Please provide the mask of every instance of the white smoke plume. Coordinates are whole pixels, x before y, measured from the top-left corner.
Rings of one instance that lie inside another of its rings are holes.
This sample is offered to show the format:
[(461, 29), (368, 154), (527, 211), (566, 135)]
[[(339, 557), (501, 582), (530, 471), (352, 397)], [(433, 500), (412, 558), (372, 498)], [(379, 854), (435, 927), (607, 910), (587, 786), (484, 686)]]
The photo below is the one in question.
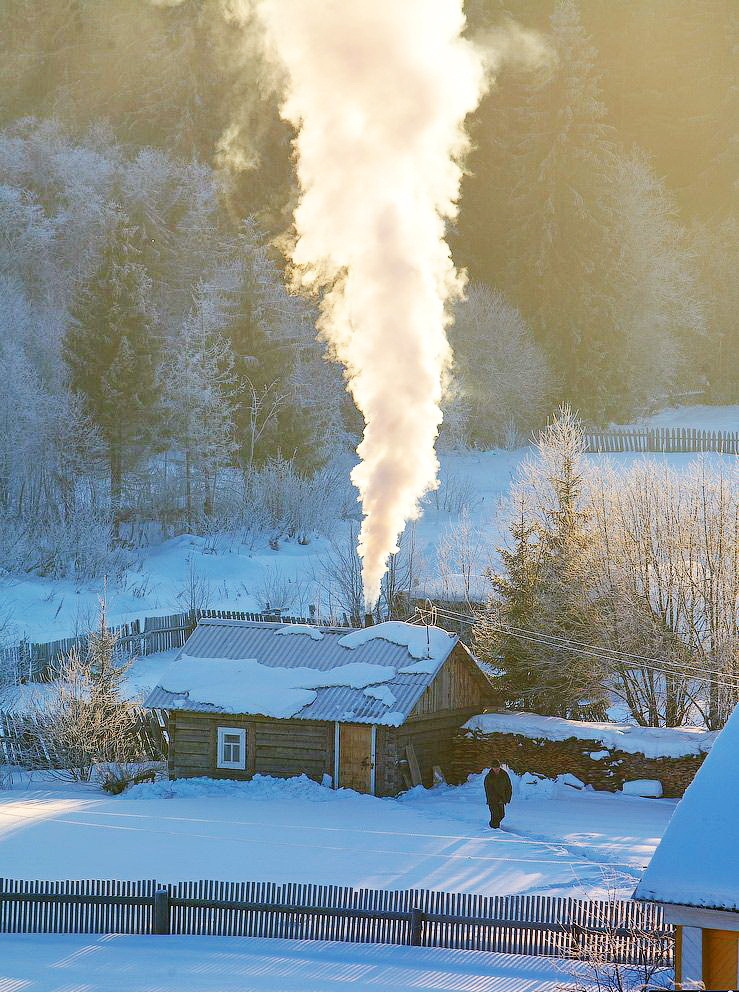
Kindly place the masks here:
[(348, 387), (366, 423), (352, 479), (359, 491), (364, 517), (359, 539), (365, 597), (369, 606), (377, 599), (387, 562), (407, 521), (418, 517), (420, 497), (437, 485), (438, 464), (434, 447), (440, 424), (443, 379), (451, 358), (446, 336), (449, 302), (463, 291), (463, 278), (454, 268), (445, 239), (445, 222), (455, 216), (467, 140), (463, 128), (465, 118), (476, 106), (487, 85), (482, 51), (462, 36), (465, 24), (461, 0), (261, 0), (254, 5), (266, 33), (268, 49), (286, 71), (283, 116), (297, 128), (295, 146), (300, 198), (294, 217), (296, 238), (291, 254), (296, 282), (305, 289), (323, 290), (319, 330), (345, 368)]
[[(450, 303), (464, 292), (464, 275), (455, 269), (445, 238), (446, 224), (456, 216), (464, 155), (469, 147), (464, 125), (502, 61), (536, 62), (546, 50), (537, 37), (510, 23), (474, 41), (464, 37), (463, 0), (220, 0), (226, 21), (242, 23), (248, 47), (260, 33), (269, 65), (283, 76), (282, 116), (296, 128), (295, 150), (300, 196), (294, 215), (294, 238), (289, 251), (294, 287), (320, 294), (319, 332), (345, 370), (348, 388), (366, 423), (352, 480), (358, 489), (363, 512), (359, 541), (366, 605), (375, 603), (388, 561), (407, 522), (419, 517), (421, 497), (438, 485), (435, 443), (442, 419), (441, 400), (451, 356), (446, 336)], [(253, 164), (240, 147), (240, 131), (236, 127), (219, 142), (217, 162), (238, 171)]]

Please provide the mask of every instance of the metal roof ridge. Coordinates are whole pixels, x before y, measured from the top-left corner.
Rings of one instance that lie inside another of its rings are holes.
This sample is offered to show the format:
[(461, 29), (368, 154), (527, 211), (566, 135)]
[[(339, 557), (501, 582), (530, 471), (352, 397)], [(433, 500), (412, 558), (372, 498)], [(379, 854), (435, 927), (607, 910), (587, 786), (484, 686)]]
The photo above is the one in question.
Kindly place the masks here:
[(234, 625), (267, 628), (303, 627), (307, 626), (326, 633), (345, 633), (354, 631), (363, 628), (323, 625), (318, 623), (306, 622), (293, 623), (288, 621), (275, 621), (249, 620), (230, 618), (217, 618), (203, 617), (198, 620), (197, 626), (221, 625), (226, 626)]

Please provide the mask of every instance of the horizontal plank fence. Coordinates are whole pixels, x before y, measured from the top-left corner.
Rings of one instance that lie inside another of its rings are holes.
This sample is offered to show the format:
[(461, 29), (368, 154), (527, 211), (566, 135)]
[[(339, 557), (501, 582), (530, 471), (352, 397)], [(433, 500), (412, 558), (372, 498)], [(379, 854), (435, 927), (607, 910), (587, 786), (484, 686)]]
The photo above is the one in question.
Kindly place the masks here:
[(723, 454), (739, 454), (739, 432), (711, 431), (680, 427), (643, 429), (620, 429), (598, 432), (586, 432), (584, 437), (586, 453), (652, 452), (661, 453), (696, 453), (711, 452)]
[(665, 923), (661, 906), (624, 900), (591, 901), (541, 896), (487, 896), (420, 890), (383, 891), (294, 883), (200, 881), (162, 885), (153, 880), (130, 882), (93, 880), (55, 882), (0, 879), (0, 933), (143, 933), (262, 937), (417, 945), (546, 956), (608, 959), (625, 964), (649, 963), (669, 968), (673, 959), (674, 929)]

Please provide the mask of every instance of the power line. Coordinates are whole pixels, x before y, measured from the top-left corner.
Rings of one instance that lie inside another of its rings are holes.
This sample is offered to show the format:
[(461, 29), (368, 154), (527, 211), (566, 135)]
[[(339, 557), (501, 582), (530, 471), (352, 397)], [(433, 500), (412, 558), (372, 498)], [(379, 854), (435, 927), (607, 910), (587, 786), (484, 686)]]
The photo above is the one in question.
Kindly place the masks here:
[[(653, 671), (665, 675), (685, 674), (694, 679), (714, 677), (709, 679), (726, 689), (739, 690), (739, 677), (727, 673), (709, 669), (703, 669), (693, 665), (682, 665), (603, 647), (572, 639), (564, 638), (537, 631), (500, 624), (487, 620), (490, 626), (513, 637), (576, 654), (597, 658), (604, 661), (617, 661), (630, 668)], [(477, 622), (475, 617), (442, 608), (434, 607), (436, 614), (455, 621), (471, 625)], [(425, 610), (417, 608), (415, 616), (423, 621)]]

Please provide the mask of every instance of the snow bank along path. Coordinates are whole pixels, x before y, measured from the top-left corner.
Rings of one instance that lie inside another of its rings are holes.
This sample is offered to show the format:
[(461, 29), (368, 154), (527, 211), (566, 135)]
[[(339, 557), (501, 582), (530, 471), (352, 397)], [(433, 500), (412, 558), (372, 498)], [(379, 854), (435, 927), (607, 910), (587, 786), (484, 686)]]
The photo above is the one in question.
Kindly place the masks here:
[(567, 977), (578, 975), (578, 987), (591, 985), (585, 966), (547, 959), (464, 950), (330, 942), (214, 937), (25, 934), (3, 936), (0, 963), (0, 989), (9, 992), (151, 992), (156, 989), (183, 992), (349, 992), (368, 988), (381, 992), (509, 992), (553, 992), (573, 987)]

